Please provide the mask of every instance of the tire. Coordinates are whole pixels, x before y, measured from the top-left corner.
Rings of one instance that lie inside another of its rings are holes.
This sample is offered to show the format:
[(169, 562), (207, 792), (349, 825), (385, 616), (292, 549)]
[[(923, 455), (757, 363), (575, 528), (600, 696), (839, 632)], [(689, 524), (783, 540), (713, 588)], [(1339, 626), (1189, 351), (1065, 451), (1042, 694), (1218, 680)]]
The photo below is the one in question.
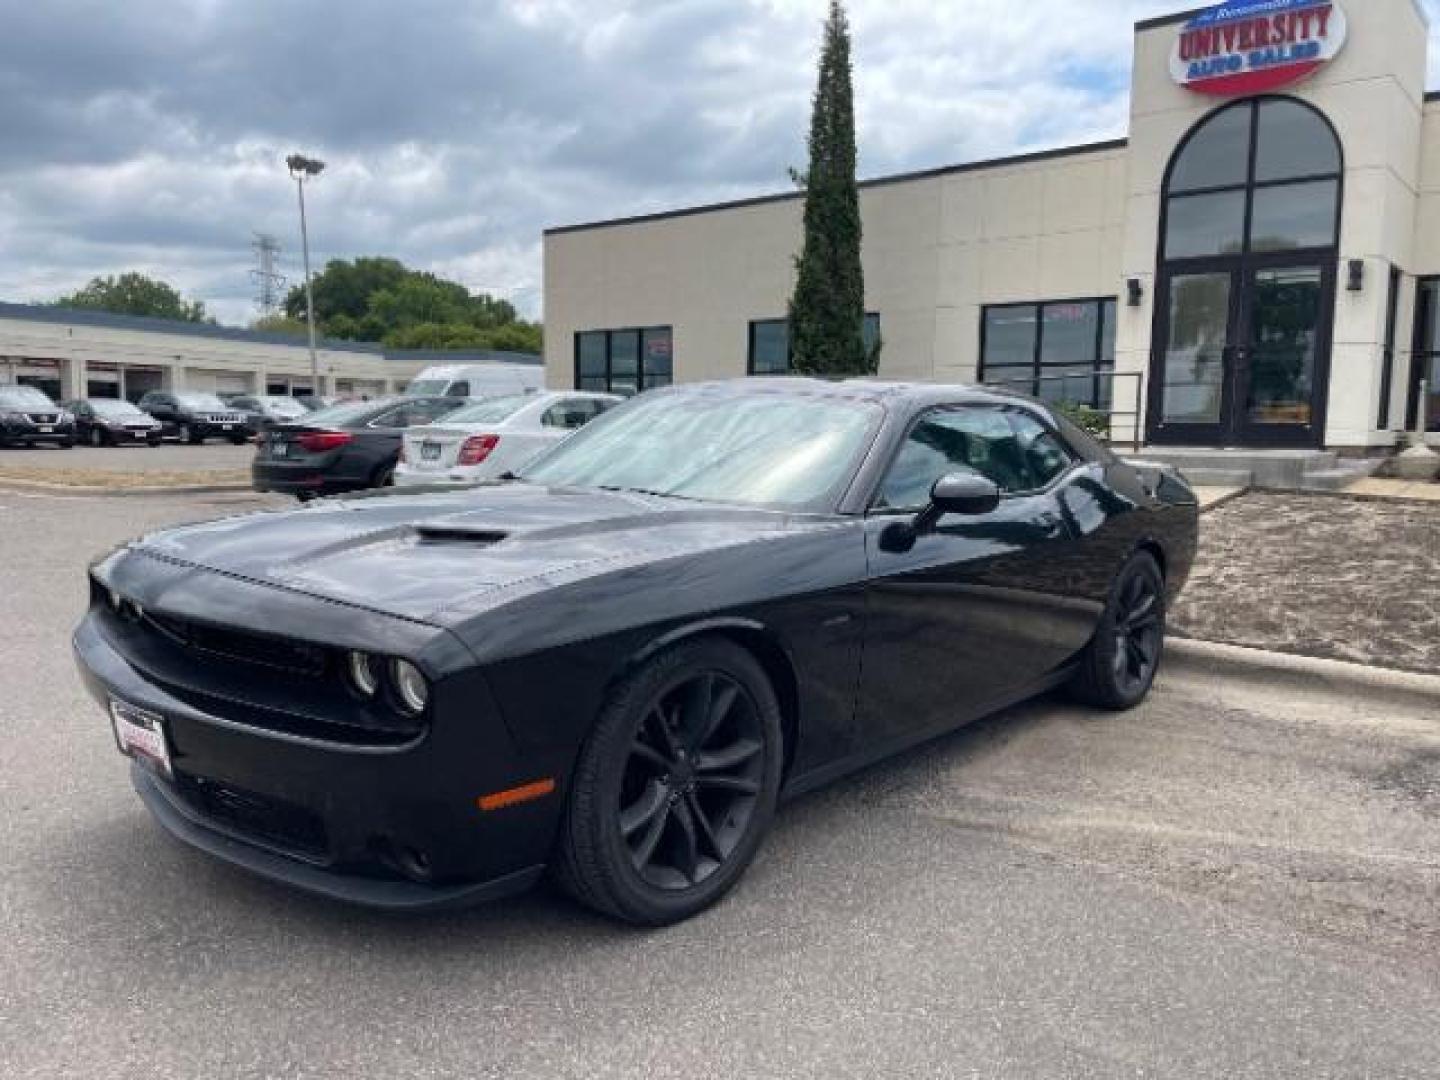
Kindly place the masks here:
[(232, 437), (230, 441), (232, 445), (242, 446), (249, 442), (250, 438), (246, 436), (239, 437)]
[(106, 445), (106, 438), (101, 428), (96, 426), (91, 428), (88, 441), (90, 446), (100, 448)]
[(63, 440), (58, 444), (61, 449), (72, 449), (76, 444), (75, 440), (72, 438), (70, 439)]
[(180, 443), (191, 445), (199, 445), (203, 443), (203, 438), (197, 436), (192, 427), (188, 424), (180, 424), (177, 429), (177, 438)]
[(1096, 635), (1082, 656), (1080, 667), (1068, 687), (1073, 697), (1087, 705), (1119, 711), (1135, 707), (1148, 696), (1162, 661), (1166, 628), (1166, 600), (1164, 576), (1154, 556), (1139, 551), (1126, 562), (1112, 584), (1106, 608)]
[(163, 444), (163, 437), (158, 437), (156, 438), (147, 439), (147, 443), (150, 448), (160, 448)]
[(389, 488), (395, 486), (395, 476), (396, 462), (391, 462), (378, 468), (372, 479), (372, 488)]
[(551, 870), (561, 887), (585, 906), (634, 925), (664, 926), (692, 917), (718, 901), (735, 885), (757, 853), (775, 815), (784, 757), (781, 715), (776, 696), (761, 666), (750, 653), (725, 639), (710, 637), (686, 642), (656, 657), (621, 682), (610, 695), (579, 755)]

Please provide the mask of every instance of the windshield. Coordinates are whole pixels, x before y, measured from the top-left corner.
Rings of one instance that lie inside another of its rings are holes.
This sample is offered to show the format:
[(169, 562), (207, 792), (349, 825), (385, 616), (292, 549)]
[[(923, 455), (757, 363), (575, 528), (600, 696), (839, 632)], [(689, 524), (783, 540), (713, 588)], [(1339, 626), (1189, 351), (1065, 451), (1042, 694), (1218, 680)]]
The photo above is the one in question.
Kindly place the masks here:
[(91, 399), (89, 403), (92, 409), (97, 415), (109, 417), (140, 416), (146, 415), (129, 401), (113, 399)]
[(413, 380), (405, 389), (405, 396), (445, 396), (452, 380), (448, 379)]
[(445, 424), (458, 423), (497, 423), (505, 420), (517, 412), (529, 402), (536, 399), (522, 396), (514, 396), (489, 400), (457, 410), (444, 418)]
[(305, 415), (304, 420), (305, 425), (326, 426), (342, 426), (375, 411), (382, 402), (349, 403), (331, 406)]
[(539, 484), (628, 490), (700, 500), (801, 509), (827, 508), (852, 475), (881, 418), (881, 409), (866, 403), (799, 397), (661, 393), (608, 413), (523, 471), (523, 480)]
[(228, 407), (215, 394), (199, 393), (185, 393), (177, 395), (177, 400), (181, 406), (192, 410), (213, 411), (228, 411)]
[(14, 386), (0, 389), (0, 406), (17, 409), (36, 410), (51, 410), (55, 408), (53, 402), (42, 392), (31, 387)]

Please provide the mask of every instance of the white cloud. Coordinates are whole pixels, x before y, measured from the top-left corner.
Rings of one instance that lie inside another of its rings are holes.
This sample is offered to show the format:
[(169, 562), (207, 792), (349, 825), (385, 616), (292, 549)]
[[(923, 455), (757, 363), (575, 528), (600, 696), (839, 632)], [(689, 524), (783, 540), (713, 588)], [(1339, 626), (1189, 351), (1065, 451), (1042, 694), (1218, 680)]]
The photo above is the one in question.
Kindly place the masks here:
[[(166, 277), (233, 322), (248, 318), (251, 233), (271, 231), (285, 243), (284, 271), (299, 280), (294, 191), (280, 161), (301, 148), (330, 163), (309, 194), (316, 259), (385, 253), (477, 286), (503, 288), (526, 311), (538, 310), (543, 227), (785, 189), (787, 166), (801, 164), (823, 0), (409, 0), (347, 0), (342, 19), (326, 0), (56, 0), (11, 10), (0, 46), (0, 297), (47, 299), (98, 274), (137, 268)], [(876, 175), (1124, 134), (1133, 21), (1184, 6), (1172, 0), (852, 0), (862, 173)], [(1440, 47), (1431, 58), (1440, 79)]]

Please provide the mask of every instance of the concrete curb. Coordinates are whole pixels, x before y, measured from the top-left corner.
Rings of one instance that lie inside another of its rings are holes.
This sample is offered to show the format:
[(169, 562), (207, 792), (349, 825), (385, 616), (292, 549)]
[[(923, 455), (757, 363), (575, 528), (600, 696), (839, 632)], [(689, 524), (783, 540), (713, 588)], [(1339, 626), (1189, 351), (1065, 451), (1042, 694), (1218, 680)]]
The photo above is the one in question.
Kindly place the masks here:
[(0, 492), (6, 489), (82, 497), (119, 497), (188, 494), (215, 494), (253, 491), (249, 482), (235, 482), (204, 485), (185, 485), (133, 487), (107, 487), (72, 485), (0, 477)]
[(1389, 700), (1434, 708), (1440, 716), (1440, 676), (1400, 671), (1341, 661), (1308, 657), (1171, 636), (1166, 641), (1166, 661), (1183, 670), (1212, 674), (1219, 678), (1241, 678), (1262, 679), (1271, 685), (1288, 683), (1311, 689), (1322, 688), (1341, 694), (1363, 694), (1372, 700), (1378, 696)]

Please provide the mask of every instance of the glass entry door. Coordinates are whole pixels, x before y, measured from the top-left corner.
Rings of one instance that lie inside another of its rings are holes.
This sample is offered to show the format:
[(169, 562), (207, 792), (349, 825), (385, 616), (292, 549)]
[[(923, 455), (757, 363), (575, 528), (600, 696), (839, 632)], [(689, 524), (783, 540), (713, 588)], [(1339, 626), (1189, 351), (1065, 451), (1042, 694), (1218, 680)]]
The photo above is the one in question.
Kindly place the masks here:
[(1152, 367), (1149, 438), (1157, 444), (1229, 446), (1319, 446), (1323, 439), (1324, 392), (1328, 382), (1329, 318), (1333, 303), (1333, 262), (1270, 260), (1225, 260), (1166, 274), (1161, 280), (1159, 333)]

